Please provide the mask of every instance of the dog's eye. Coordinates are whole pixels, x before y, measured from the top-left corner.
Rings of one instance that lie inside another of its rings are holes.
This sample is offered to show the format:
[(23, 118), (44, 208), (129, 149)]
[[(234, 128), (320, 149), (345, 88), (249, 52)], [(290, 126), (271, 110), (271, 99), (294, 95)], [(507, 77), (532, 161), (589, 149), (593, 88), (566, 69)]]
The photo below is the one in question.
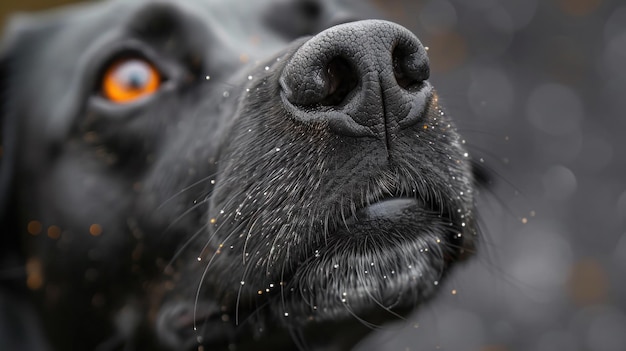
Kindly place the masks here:
[(128, 58), (115, 61), (105, 70), (101, 85), (103, 95), (112, 102), (123, 104), (132, 102), (136, 100), (150, 95), (157, 91), (161, 83), (160, 73), (151, 63), (139, 58)]

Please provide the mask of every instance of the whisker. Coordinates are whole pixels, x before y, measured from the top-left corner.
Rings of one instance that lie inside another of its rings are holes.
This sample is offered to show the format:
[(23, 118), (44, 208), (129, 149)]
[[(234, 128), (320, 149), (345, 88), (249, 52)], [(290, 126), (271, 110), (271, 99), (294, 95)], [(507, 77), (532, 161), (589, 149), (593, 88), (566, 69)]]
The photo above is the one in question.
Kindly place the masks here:
[[(206, 265), (201, 275), (196, 291), (194, 300), (193, 323), (194, 331), (197, 331), (197, 321), (196, 323), (197, 315), (197, 309), (202, 285), (205, 280), (212, 263), (217, 256), (220, 252), (223, 247), (218, 247), (213, 254)], [(237, 231), (238, 227), (237, 226), (222, 242), (228, 241)], [(219, 230), (218, 228), (204, 246), (202, 252), (207, 249), (209, 244), (211, 240)]]
[(173, 264), (194, 240), (201, 234), (206, 230), (208, 229), (209, 223), (206, 223), (197, 230), (182, 246), (178, 248), (166, 266), (164, 270), (166, 270), (173, 267)]
[(204, 182), (208, 181), (215, 177), (218, 173), (214, 173), (214, 174), (204, 177), (182, 189), (177, 192), (161, 203), (156, 209), (156, 211), (160, 210), (161, 209), (167, 204), (174, 199), (195, 187), (203, 183)]
[(295, 345), (298, 349), (300, 351), (307, 351), (308, 349), (304, 336), (301, 330), (293, 327), (287, 327), (287, 329)]
[(270, 266), (272, 262), (272, 257), (276, 252), (276, 246), (279, 239), (282, 238), (287, 227), (286, 224), (285, 226), (281, 226), (281, 227), (277, 233), (275, 234), (274, 238), (270, 247), (270, 251), (267, 258), (266, 265), (266, 272), (270, 272)]
[(242, 252), (242, 262), (245, 266), (246, 262), (246, 257), (247, 247), (250, 239), (252, 235), (252, 232), (256, 224), (260, 217), (256, 217), (252, 222), (249, 229), (247, 233)]
[(344, 199), (342, 196), (340, 200), (340, 205), (339, 210), (340, 208), (340, 213), (343, 225), (344, 225), (345, 229), (349, 232), (349, 226), (348, 226), (344, 211)]
[[(286, 258), (283, 262), (281, 268), (280, 281), (279, 283), (280, 287), (281, 305), (282, 303), (283, 312), (287, 311), (285, 295), (284, 290), (285, 286), (284, 282), (285, 268), (288, 260)], [(286, 256), (289, 257), (289, 247), (287, 247), (287, 251)]]
[(245, 268), (240, 281), (240, 284), (237, 295), (235, 307), (235, 325), (239, 325), (239, 311), (241, 295), (243, 289), (245, 284), (250, 265), (245, 265)]
[(375, 330), (380, 330), (383, 328), (382, 327), (374, 323), (369, 322), (359, 316), (352, 310), (347, 302), (346, 302), (342, 304), (348, 313), (354, 318), (361, 324), (367, 328), (374, 331)]
[(365, 289), (364, 289), (366, 293), (376, 305), (382, 308), (382, 309), (390, 314), (395, 317), (403, 321), (406, 321), (406, 318), (399, 314), (395, 312), (389, 307), (385, 306), (380, 300), (375, 297), (367, 287), (367, 286), (364, 281), (361, 285), (367, 288)]
[(205, 199), (201, 201), (197, 203), (196, 203), (192, 206), (179, 215), (166, 226), (163, 230), (163, 234), (167, 233), (172, 227), (178, 223), (186, 216), (191, 213), (198, 208), (204, 205), (208, 202), (208, 199)]

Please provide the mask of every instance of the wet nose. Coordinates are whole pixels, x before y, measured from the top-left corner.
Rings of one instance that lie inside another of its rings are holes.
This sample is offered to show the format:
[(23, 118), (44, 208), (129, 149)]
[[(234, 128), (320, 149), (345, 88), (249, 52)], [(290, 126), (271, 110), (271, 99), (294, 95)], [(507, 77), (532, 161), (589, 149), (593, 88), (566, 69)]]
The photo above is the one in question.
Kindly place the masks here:
[(394, 131), (417, 123), (425, 110), (428, 99), (432, 96), (432, 88), (428, 82), (429, 70), (427, 53), (419, 40), (406, 28), (390, 22), (378, 20), (368, 20), (339, 25), (326, 30), (307, 41), (297, 50), (285, 67), (280, 78), (282, 101), (292, 117), (304, 123), (326, 122), (331, 130), (338, 134), (353, 136), (382, 136)]

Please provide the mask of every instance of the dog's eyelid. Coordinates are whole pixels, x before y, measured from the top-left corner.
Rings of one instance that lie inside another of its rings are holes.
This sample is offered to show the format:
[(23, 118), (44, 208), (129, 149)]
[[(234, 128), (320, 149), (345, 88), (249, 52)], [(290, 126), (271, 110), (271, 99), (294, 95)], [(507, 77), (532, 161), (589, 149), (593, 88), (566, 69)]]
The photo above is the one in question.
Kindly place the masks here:
[(165, 58), (148, 44), (140, 40), (134, 39), (110, 45), (102, 55), (104, 59), (94, 65), (95, 77), (92, 95), (97, 96), (106, 102), (123, 106), (140, 101), (145, 101), (142, 98), (152, 95), (161, 90), (164, 84), (172, 80), (176, 80), (180, 73), (175, 64)]

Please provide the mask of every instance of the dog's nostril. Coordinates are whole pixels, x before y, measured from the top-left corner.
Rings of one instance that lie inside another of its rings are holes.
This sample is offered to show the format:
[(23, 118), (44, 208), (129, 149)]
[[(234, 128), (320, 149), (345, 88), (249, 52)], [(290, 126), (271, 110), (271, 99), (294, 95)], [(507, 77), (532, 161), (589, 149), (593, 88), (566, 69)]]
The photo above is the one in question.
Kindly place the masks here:
[(320, 104), (326, 106), (334, 106), (338, 105), (344, 101), (351, 91), (355, 89), (358, 84), (358, 77), (356, 71), (348, 61), (340, 57), (338, 57), (331, 60), (326, 67), (326, 76), (328, 87), (327, 96), (320, 101)]
[(394, 76), (398, 85), (403, 88), (408, 90), (416, 86), (420, 86), (423, 82), (429, 78), (429, 68), (428, 61), (423, 51), (409, 51), (400, 45), (393, 49), (392, 56), (392, 60)]

